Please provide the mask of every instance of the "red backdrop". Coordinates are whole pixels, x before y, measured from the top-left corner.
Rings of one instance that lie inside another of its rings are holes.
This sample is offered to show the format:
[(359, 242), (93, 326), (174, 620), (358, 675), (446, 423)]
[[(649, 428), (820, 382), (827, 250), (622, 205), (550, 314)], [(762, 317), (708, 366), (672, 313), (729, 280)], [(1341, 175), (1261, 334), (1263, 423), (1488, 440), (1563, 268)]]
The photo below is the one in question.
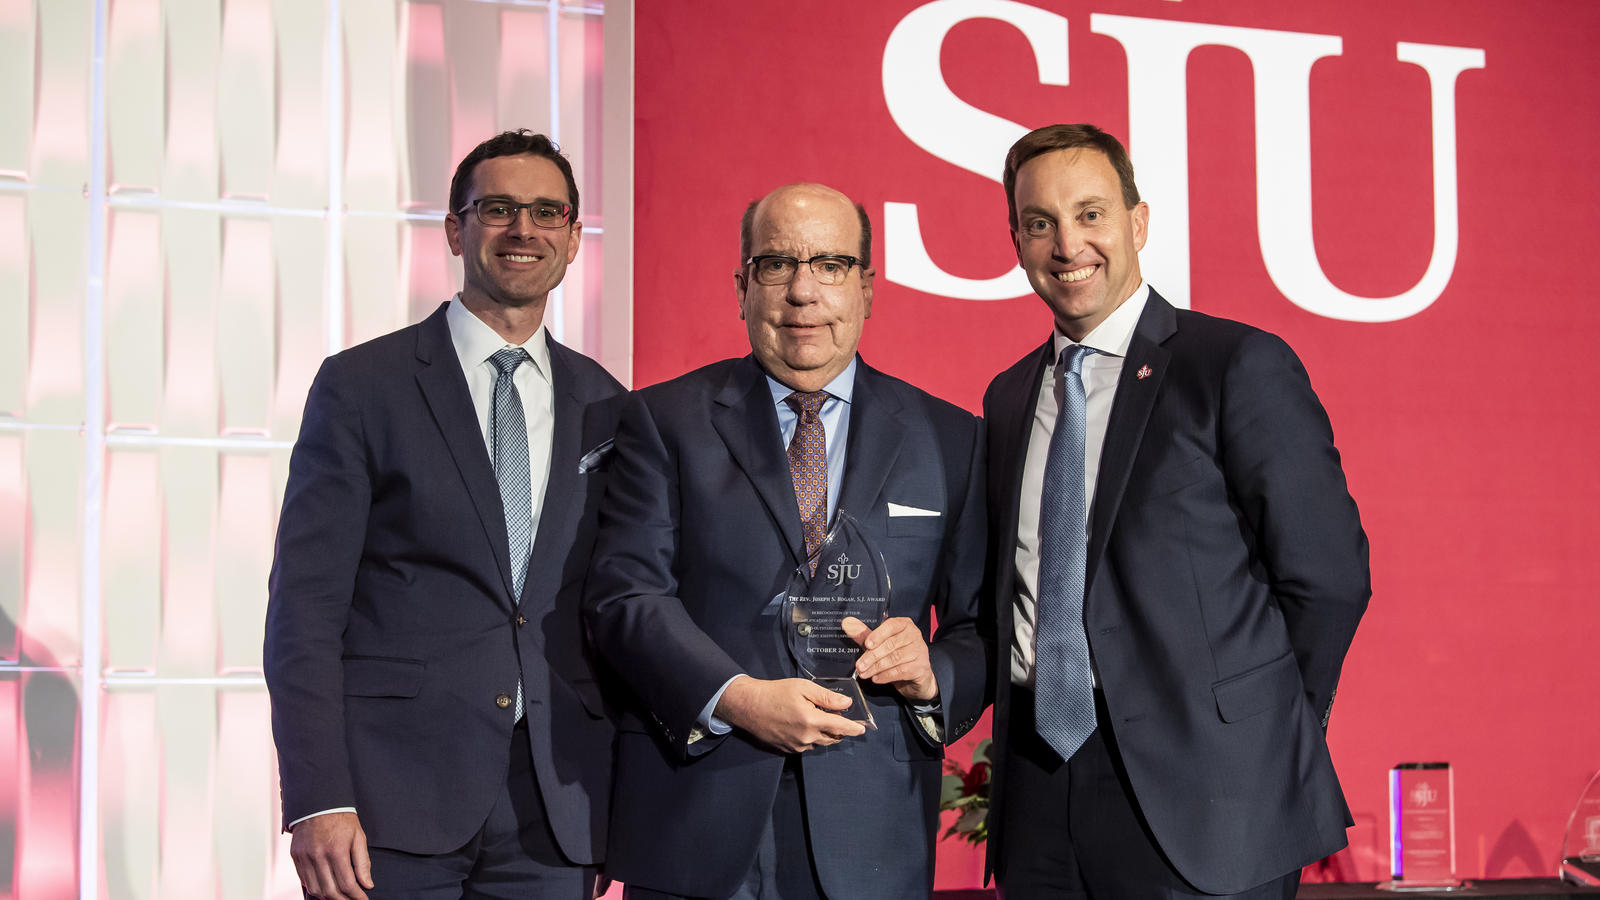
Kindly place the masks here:
[[(1300, 352), (1329, 411), (1372, 545), (1374, 599), (1347, 662), (1329, 738), (1357, 820), (1351, 847), (1322, 874), (1369, 881), (1386, 875), (1386, 769), (1400, 761), (1447, 760), (1455, 766), (1459, 867), (1468, 878), (1551, 874), (1575, 795), (1600, 763), (1600, 722), (1591, 707), (1600, 630), (1593, 609), (1600, 478), (1592, 458), (1600, 424), (1597, 305), (1586, 293), (1597, 277), (1600, 116), (1600, 5), (1574, 0), (1420, 0), (1416, 3), (1220, 0), (973, 0), (638, 3), (636, 30), (635, 382), (642, 386), (748, 349), (731, 288), (742, 207), (782, 182), (820, 180), (859, 198), (875, 220), (876, 297), (861, 351), (871, 363), (975, 410), (989, 378), (1047, 336), (1045, 307), (1024, 288), (988, 301), (950, 295), (1006, 292), (1014, 266), (999, 175), (1005, 146), (1023, 130), (1057, 121), (1092, 121), (1126, 138), (1152, 215), (1145, 275), (1171, 299), (1280, 333)], [(976, 883), (978, 858), (948, 841), (941, 845), (940, 886)], [(915, 204), (921, 235), (886, 217), (886, 204)], [(936, 284), (914, 261), (919, 241), (932, 267), (969, 285)]]

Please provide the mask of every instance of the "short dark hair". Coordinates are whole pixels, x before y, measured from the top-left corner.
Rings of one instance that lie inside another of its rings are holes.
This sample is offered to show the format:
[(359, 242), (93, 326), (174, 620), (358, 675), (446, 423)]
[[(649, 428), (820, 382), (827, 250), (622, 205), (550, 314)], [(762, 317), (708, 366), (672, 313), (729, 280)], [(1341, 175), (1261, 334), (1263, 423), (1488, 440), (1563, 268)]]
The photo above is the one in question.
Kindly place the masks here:
[(1018, 171), (1027, 162), (1038, 156), (1051, 151), (1082, 148), (1094, 149), (1104, 153), (1119, 177), (1124, 207), (1131, 209), (1141, 201), (1135, 182), (1132, 163), (1122, 143), (1114, 136), (1090, 123), (1049, 125), (1033, 130), (1018, 140), (1010, 149), (1006, 157), (1003, 180), (1008, 203), (1010, 228), (1015, 229), (1018, 225), (1015, 191)]
[[(753, 250), (753, 228), (756, 211), (761, 199), (749, 202), (741, 219), (739, 262), (741, 266), (751, 257)], [(864, 206), (859, 203), (853, 203), (858, 215), (861, 232), (860, 244), (857, 255), (860, 266), (864, 269), (871, 267), (871, 254), (872, 234), (870, 218)]]
[(487, 159), (512, 156), (531, 155), (548, 159), (556, 165), (564, 177), (569, 195), (568, 202), (572, 208), (571, 221), (577, 221), (579, 214), (579, 193), (570, 163), (553, 141), (544, 134), (536, 133), (524, 128), (501, 133), (479, 144), (461, 160), (452, 179), (449, 194), (449, 212), (460, 214), (467, 204), (474, 171), (478, 164)]

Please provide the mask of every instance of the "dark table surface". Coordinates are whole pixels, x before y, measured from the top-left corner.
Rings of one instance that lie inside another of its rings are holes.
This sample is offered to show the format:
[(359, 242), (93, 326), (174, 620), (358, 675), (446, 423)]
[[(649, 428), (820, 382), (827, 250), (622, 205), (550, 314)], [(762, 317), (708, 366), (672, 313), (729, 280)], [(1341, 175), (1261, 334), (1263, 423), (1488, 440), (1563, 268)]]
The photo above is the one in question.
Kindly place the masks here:
[(1585, 896), (1600, 896), (1600, 889), (1575, 887), (1552, 878), (1544, 879), (1514, 879), (1468, 880), (1464, 889), (1452, 891), (1378, 891), (1375, 883), (1319, 883), (1302, 885), (1297, 894), (1298, 900), (1374, 900), (1378, 898), (1476, 898), (1523, 898)]
[[(1374, 883), (1319, 883), (1302, 885), (1297, 894), (1298, 900), (1404, 900), (1408, 898), (1472, 898), (1478, 900), (1493, 898), (1528, 898), (1582, 896), (1600, 897), (1600, 889), (1575, 887), (1553, 879), (1517, 879), (1471, 880), (1464, 889), (1453, 891), (1379, 891)], [(934, 900), (990, 900), (995, 896), (990, 890), (947, 890), (934, 892)]]

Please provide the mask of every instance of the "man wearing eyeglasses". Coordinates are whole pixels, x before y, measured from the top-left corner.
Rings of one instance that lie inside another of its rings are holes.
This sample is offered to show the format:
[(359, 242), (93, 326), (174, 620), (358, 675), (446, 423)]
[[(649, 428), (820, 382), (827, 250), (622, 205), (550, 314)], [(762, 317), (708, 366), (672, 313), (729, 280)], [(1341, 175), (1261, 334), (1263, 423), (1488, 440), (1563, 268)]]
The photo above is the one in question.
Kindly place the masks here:
[[(972, 415), (868, 366), (855, 352), (874, 297), (870, 226), (865, 211), (836, 190), (803, 183), (778, 189), (747, 209), (734, 288), (753, 352), (634, 393), (623, 412), (584, 606), (594, 643), (633, 691), (620, 720), (608, 871), (627, 884), (632, 898), (926, 898), (931, 890), (941, 746), (969, 731), (984, 706), (986, 645), (976, 629), (983, 564), (982, 428)], [(844, 632), (865, 648), (854, 668), (863, 693), (855, 702), (803, 677), (782, 633), (785, 590), (845, 513), (858, 524), (869, 556), (880, 556), (892, 587), (886, 621), (874, 628), (845, 618)], [(850, 717), (857, 702), (871, 711), (874, 730)]]
[(444, 234), (465, 269), (462, 291), (423, 321), (328, 358), (312, 385), (290, 467), (271, 578), (264, 659), (280, 766), (283, 815), (296, 868), (307, 894), (324, 900), (591, 897), (604, 848), (612, 737), (579, 619), (577, 591), (588, 563), (599, 484), (622, 386), (596, 363), (552, 340), (542, 324), (546, 303), (580, 248), (579, 194), (568, 162), (545, 136), (519, 130), (491, 138), (463, 158), (452, 182)]

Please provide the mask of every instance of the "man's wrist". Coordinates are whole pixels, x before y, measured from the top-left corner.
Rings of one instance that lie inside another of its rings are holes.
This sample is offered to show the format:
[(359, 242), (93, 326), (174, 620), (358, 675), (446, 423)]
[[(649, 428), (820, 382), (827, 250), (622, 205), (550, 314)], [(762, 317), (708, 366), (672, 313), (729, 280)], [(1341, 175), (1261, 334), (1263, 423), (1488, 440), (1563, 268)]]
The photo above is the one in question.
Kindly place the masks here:
[(750, 689), (754, 687), (755, 678), (742, 674), (735, 676), (728, 681), (714, 705), (714, 718), (733, 727), (739, 727), (740, 711), (747, 705), (745, 701)]

